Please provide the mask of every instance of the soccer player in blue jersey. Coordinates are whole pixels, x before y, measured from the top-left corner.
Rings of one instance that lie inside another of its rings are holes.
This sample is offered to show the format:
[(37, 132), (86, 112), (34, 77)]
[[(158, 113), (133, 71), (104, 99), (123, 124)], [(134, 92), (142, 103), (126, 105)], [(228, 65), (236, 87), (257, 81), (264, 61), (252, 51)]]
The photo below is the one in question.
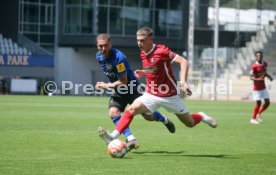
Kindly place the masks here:
[[(104, 82), (97, 82), (96, 87), (98, 89), (114, 89), (114, 92), (111, 96), (109, 103), (109, 116), (112, 120), (116, 126), (121, 117), (121, 112), (124, 112), (126, 106), (131, 103), (137, 98), (142, 95), (141, 90), (139, 90), (140, 84), (139, 80), (135, 77), (134, 73), (125, 55), (120, 51), (112, 47), (111, 39), (108, 34), (99, 34), (97, 37), (97, 45), (98, 51), (96, 55), (96, 58), (99, 63), (101, 68), (106, 76), (108, 77), (109, 81), (108, 83)], [(155, 121), (162, 122), (172, 134), (175, 132), (175, 127), (173, 123), (168, 119), (157, 111), (153, 112), (155, 113), (143, 114), (142, 115), (145, 119), (149, 121)], [(140, 147), (137, 141), (130, 128), (126, 128), (123, 133), (127, 139), (128, 152), (129, 151), (134, 148)], [(126, 87), (127, 84), (127, 88), (121, 88), (124, 86)]]

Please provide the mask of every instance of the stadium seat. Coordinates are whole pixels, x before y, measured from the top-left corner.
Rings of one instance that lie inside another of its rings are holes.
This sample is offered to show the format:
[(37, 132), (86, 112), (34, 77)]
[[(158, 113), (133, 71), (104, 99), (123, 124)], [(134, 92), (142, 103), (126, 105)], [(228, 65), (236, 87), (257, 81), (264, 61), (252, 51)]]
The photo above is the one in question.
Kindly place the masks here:
[(23, 53), (24, 55), (28, 55), (27, 50), (26, 48), (23, 48)]
[(18, 52), (19, 55), (23, 55), (23, 51), (21, 47), (19, 47)]
[(5, 38), (0, 32), (0, 54), (10, 54), (14, 55), (15, 54), (26, 55), (30, 55), (32, 54), (27, 48), (23, 47), (24, 48), (17, 46), (19, 45), (15, 42), (13, 42), (11, 38)]

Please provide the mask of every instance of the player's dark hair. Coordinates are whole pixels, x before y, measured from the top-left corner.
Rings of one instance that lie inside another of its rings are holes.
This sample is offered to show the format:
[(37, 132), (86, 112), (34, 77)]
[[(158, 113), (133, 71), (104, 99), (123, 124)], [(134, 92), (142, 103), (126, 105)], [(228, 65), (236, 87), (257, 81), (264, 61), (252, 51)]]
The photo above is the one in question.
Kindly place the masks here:
[(263, 52), (261, 51), (256, 51), (255, 53), (255, 57), (258, 53), (262, 55), (260, 56), (263, 56)]

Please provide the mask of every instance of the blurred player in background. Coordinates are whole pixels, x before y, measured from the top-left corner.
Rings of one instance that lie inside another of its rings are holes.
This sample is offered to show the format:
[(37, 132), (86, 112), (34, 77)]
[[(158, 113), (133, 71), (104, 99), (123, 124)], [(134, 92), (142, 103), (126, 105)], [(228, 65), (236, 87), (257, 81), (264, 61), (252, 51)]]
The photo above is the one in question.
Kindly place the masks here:
[[(214, 128), (218, 126), (215, 120), (202, 112), (191, 114), (191, 115), (181, 99), (178, 92), (180, 85), (180, 91), (186, 92), (188, 87), (186, 81), (187, 77), (188, 61), (172, 51), (164, 45), (156, 44), (153, 43), (153, 30), (147, 27), (143, 27), (137, 31), (136, 35), (137, 37), (137, 44), (141, 51), (140, 55), (142, 62), (143, 70), (136, 70), (135, 73), (136, 77), (140, 78), (144, 75), (146, 75), (146, 92), (142, 96), (138, 98), (129, 106), (127, 108), (124, 114), (112, 133), (108, 133), (104, 128), (100, 127), (98, 129), (99, 136), (105, 141), (108, 142), (119, 137), (119, 136), (130, 124), (135, 115), (142, 113), (152, 112), (156, 110), (160, 107), (163, 107), (177, 116), (182, 123), (189, 127), (193, 127), (202, 121), (210, 126)], [(179, 86), (178, 86), (172, 70), (172, 63), (180, 64), (181, 73)]]
[[(265, 77), (266, 77), (271, 81), (273, 81), (273, 78), (267, 73), (267, 69), (268, 63), (264, 61), (263, 60), (263, 54), (261, 51), (257, 51), (256, 53), (255, 51), (255, 56), (256, 60), (254, 64), (252, 64), (250, 74), (250, 79), (253, 80), (253, 85), (254, 83), (253, 90), (253, 98), (256, 102), (254, 109), (252, 119), (251, 117), (250, 123), (254, 124), (258, 124), (263, 121), (260, 117), (261, 113), (267, 109), (270, 104), (269, 95), (268, 91), (266, 88), (265, 81)], [(261, 105), (261, 100), (264, 99), (264, 103), (262, 107)]]
[[(101, 82), (97, 82), (96, 87), (98, 89), (113, 89), (114, 93), (111, 97), (109, 103), (109, 115), (115, 125), (118, 123), (121, 118), (121, 112), (124, 112), (126, 106), (131, 103), (137, 98), (142, 95), (141, 89), (138, 89), (140, 84), (139, 80), (137, 80), (125, 55), (120, 51), (116, 49), (112, 48), (112, 44), (109, 35), (105, 34), (99, 34), (97, 37), (97, 47), (99, 51), (96, 54), (96, 58), (100, 65), (100, 66), (104, 73), (109, 79), (109, 83)], [(176, 131), (173, 123), (164, 116), (155, 110), (154, 113), (142, 114), (145, 119), (151, 121), (155, 121), (162, 122), (172, 134)], [(127, 139), (128, 151), (139, 146), (137, 141), (130, 128), (126, 127), (122, 132)], [(120, 90), (119, 88), (124, 86), (128, 88), (123, 88)]]

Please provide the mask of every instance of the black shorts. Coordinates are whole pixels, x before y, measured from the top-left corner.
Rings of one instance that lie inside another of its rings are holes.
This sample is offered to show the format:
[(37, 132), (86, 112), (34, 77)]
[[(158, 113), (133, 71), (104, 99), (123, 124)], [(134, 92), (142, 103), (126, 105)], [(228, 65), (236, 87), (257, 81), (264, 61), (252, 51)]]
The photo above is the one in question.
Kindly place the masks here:
[(109, 108), (114, 107), (118, 108), (121, 112), (124, 112), (125, 108), (128, 104), (132, 104), (134, 100), (142, 95), (142, 94), (138, 93), (140, 92), (134, 91), (133, 94), (122, 94), (114, 93), (111, 97), (109, 101)]

